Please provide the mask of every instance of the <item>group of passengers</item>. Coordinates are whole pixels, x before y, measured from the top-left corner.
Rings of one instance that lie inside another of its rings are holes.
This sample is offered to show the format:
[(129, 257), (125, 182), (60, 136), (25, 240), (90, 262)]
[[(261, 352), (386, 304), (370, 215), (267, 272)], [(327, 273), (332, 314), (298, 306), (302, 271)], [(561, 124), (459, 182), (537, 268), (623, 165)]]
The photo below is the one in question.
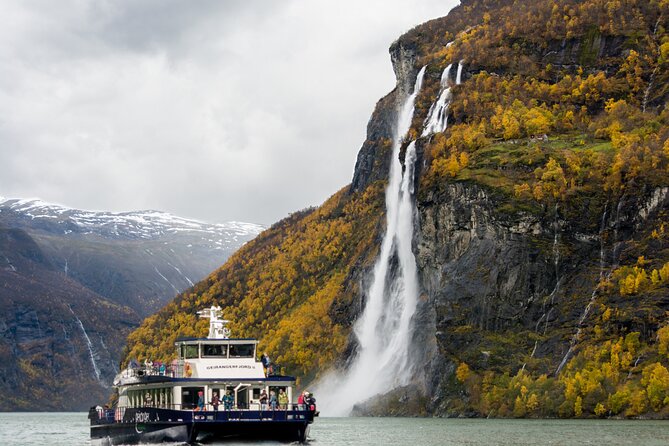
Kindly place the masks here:
[[(219, 398), (218, 392), (214, 391), (212, 395), (212, 399), (210, 403), (213, 407), (214, 411), (217, 412), (218, 408), (221, 403), (223, 404), (224, 410), (232, 410), (234, 402), (234, 398), (229, 390), (227, 390), (222, 398)], [(200, 407), (200, 395), (204, 392), (198, 392), (199, 397), (198, 402), (198, 407)], [(202, 396), (202, 407), (204, 407), (204, 399)]]
[(132, 359), (129, 364), (129, 368), (134, 369), (138, 369), (142, 370), (144, 374), (148, 375), (161, 376), (174, 376), (174, 365), (169, 365), (163, 362), (158, 361), (154, 362), (150, 359), (146, 359), (142, 367), (139, 362), (134, 359)]
[(303, 393), (298, 396), (298, 409), (303, 410), (308, 409), (306, 410), (316, 411), (316, 400), (312, 393), (305, 390)]
[[(264, 388), (259, 395), (260, 410), (287, 410), (289, 402), (288, 396), (284, 389), (279, 389), (278, 396), (274, 390), (270, 391), (269, 396)], [(234, 405), (234, 398), (231, 394), (230, 390), (227, 390), (222, 398), (220, 398), (217, 391), (213, 391), (210, 403), (216, 413), (222, 403), (224, 410), (232, 410)], [(316, 410), (316, 400), (311, 392), (305, 391), (298, 396), (297, 405), (297, 410)], [(198, 400), (194, 411), (205, 411), (205, 397), (203, 391), (198, 391)], [(146, 392), (143, 403), (147, 406), (153, 406), (154, 402), (150, 392)]]
[(265, 389), (260, 392), (259, 401), (261, 410), (267, 410), (268, 408), (272, 410), (280, 409), (281, 410), (287, 410), (289, 401), (287, 393), (283, 389), (279, 389), (278, 396), (275, 391), (271, 390), (268, 397), (268, 395)]

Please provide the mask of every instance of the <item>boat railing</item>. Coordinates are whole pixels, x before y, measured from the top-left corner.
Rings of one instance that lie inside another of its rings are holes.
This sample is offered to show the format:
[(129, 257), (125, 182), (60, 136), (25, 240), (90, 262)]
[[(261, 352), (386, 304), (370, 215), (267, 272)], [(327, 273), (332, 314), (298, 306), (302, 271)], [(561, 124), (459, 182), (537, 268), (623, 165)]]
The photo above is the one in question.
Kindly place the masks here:
[(127, 378), (151, 376), (163, 376), (177, 378), (185, 377), (183, 361), (172, 363), (167, 365), (158, 363), (154, 364), (138, 364), (128, 367), (121, 372), (122, 378)]
[[(304, 405), (290, 404), (284, 409), (279, 408), (243, 409), (239, 408), (229, 409), (222, 408), (218, 411), (210, 410), (199, 411), (188, 408), (181, 408), (181, 405), (174, 404), (169, 407), (157, 407), (149, 406), (130, 408), (132, 407), (100, 408), (92, 408), (89, 414), (93, 424), (109, 424), (127, 422), (135, 422), (135, 413), (142, 411), (150, 412), (161, 409), (172, 410), (188, 415), (182, 419), (204, 422), (211, 421), (281, 421), (304, 420), (312, 420), (315, 410)], [(125, 416), (127, 410), (134, 410), (127, 421)]]
[[(293, 404), (289, 404), (285, 407), (279, 405), (273, 410), (269, 404), (254, 403), (234, 405), (232, 408), (228, 409), (221, 403), (216, 411), (211, 404), (206, 404), (204, 412), (229, 411), (229, 410), (244, 411), (261, 411), (265, 412), (274, 411), (304, 411), (308, 410), (307, 405)], [(141, 404), (124, 407), (122, 409), (131, 408), (137, 409), (140, 408), (152, 408), (176, 410), (185, 410), (198, 412), (196, 404), (190, 403), (181, 404), (171, 403), (152, 403), (150, 404)]]
[(125, 413), (127, 408), (123, 407), (109, 408), (105, 408), (97, 407), (91, 409), (89, 413), (89, 418), (96, 419), (97, 423), (95, 424), (107, 424), (111, 423), (120, 422), (124, 419)]

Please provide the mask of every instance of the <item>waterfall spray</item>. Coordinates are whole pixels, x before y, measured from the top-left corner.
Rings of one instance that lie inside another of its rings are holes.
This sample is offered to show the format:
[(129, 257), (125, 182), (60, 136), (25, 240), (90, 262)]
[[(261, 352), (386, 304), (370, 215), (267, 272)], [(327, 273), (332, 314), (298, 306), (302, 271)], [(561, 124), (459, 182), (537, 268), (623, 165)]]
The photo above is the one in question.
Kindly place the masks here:
[(414, 164), (416, 159), (415, 142), (411, 142), (406, 149), (404, 173), (399, 158), (400, 148), (411, 125), (414, 109), (414, 101), (421, 87), (425, 70), (425, 66), (419, 71), (413, 90), (401, 107), (396, 124), (390, 168), (389, 181), (386, 191), (386, 230), (382, 243), (380, 253), (374, 268), (372, 284), (366, 294), (367, 300), (364, 311), (356, 323), (355, 330), (359, 345), (357, 354), (344, 376), (329, 376), (317, 388), (321, 410), (326, 414), (342, 416), (350, 413), (354, 405), (371, 397), (407, 383), (412, 375), (412, 365), (410, 359), (410, 342), (412, 335), (412, 319), (415, 312), (419, 292), (416, 262), (412, 249), (414, 214), (413, 192), (414, 176)]

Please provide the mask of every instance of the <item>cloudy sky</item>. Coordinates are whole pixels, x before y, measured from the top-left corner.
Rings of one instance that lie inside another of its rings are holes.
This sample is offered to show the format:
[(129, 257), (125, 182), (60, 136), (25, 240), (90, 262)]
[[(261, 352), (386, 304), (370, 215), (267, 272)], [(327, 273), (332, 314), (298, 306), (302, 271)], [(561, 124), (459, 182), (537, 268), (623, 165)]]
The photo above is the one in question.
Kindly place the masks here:
[(458, 0), (332, 0), (324, 1), (181, 0), (57, 0), (1, 0), (0, 13), (0, 197), (36, 197), (78, 208), (113, 210), (160, 209), (184, 216), (214, 222), (233, 220), (270, 224), (296, 210), (319, 204), (351, 180), (357, 152), (364, 139), (365, 128), (375, 102), (394, 87), (394, 78), (387, 49), (393, 40), (408, 29), (427, 20), (445, 15)]

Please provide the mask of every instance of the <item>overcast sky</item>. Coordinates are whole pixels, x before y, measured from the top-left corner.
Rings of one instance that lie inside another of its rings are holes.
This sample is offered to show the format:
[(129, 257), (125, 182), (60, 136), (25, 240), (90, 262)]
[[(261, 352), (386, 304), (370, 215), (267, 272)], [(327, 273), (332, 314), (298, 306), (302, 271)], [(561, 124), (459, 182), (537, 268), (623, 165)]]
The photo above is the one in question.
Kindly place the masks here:
[(395, 86), (387, 48), (401, 33), (427, 20), (445, 15), (458, 0), (202, 1), (149, 0), (117, 1), (60, 0), (56, 1), (0, 0), (0, 197), (34, 197), (78, 208), (120, 211), (152, 208), (211, 222), (234, 220), (270, 224), (296, 210), (319, 204), (351, 180), (357, 152), (365, 136), (365, 128), (376, 101)]

